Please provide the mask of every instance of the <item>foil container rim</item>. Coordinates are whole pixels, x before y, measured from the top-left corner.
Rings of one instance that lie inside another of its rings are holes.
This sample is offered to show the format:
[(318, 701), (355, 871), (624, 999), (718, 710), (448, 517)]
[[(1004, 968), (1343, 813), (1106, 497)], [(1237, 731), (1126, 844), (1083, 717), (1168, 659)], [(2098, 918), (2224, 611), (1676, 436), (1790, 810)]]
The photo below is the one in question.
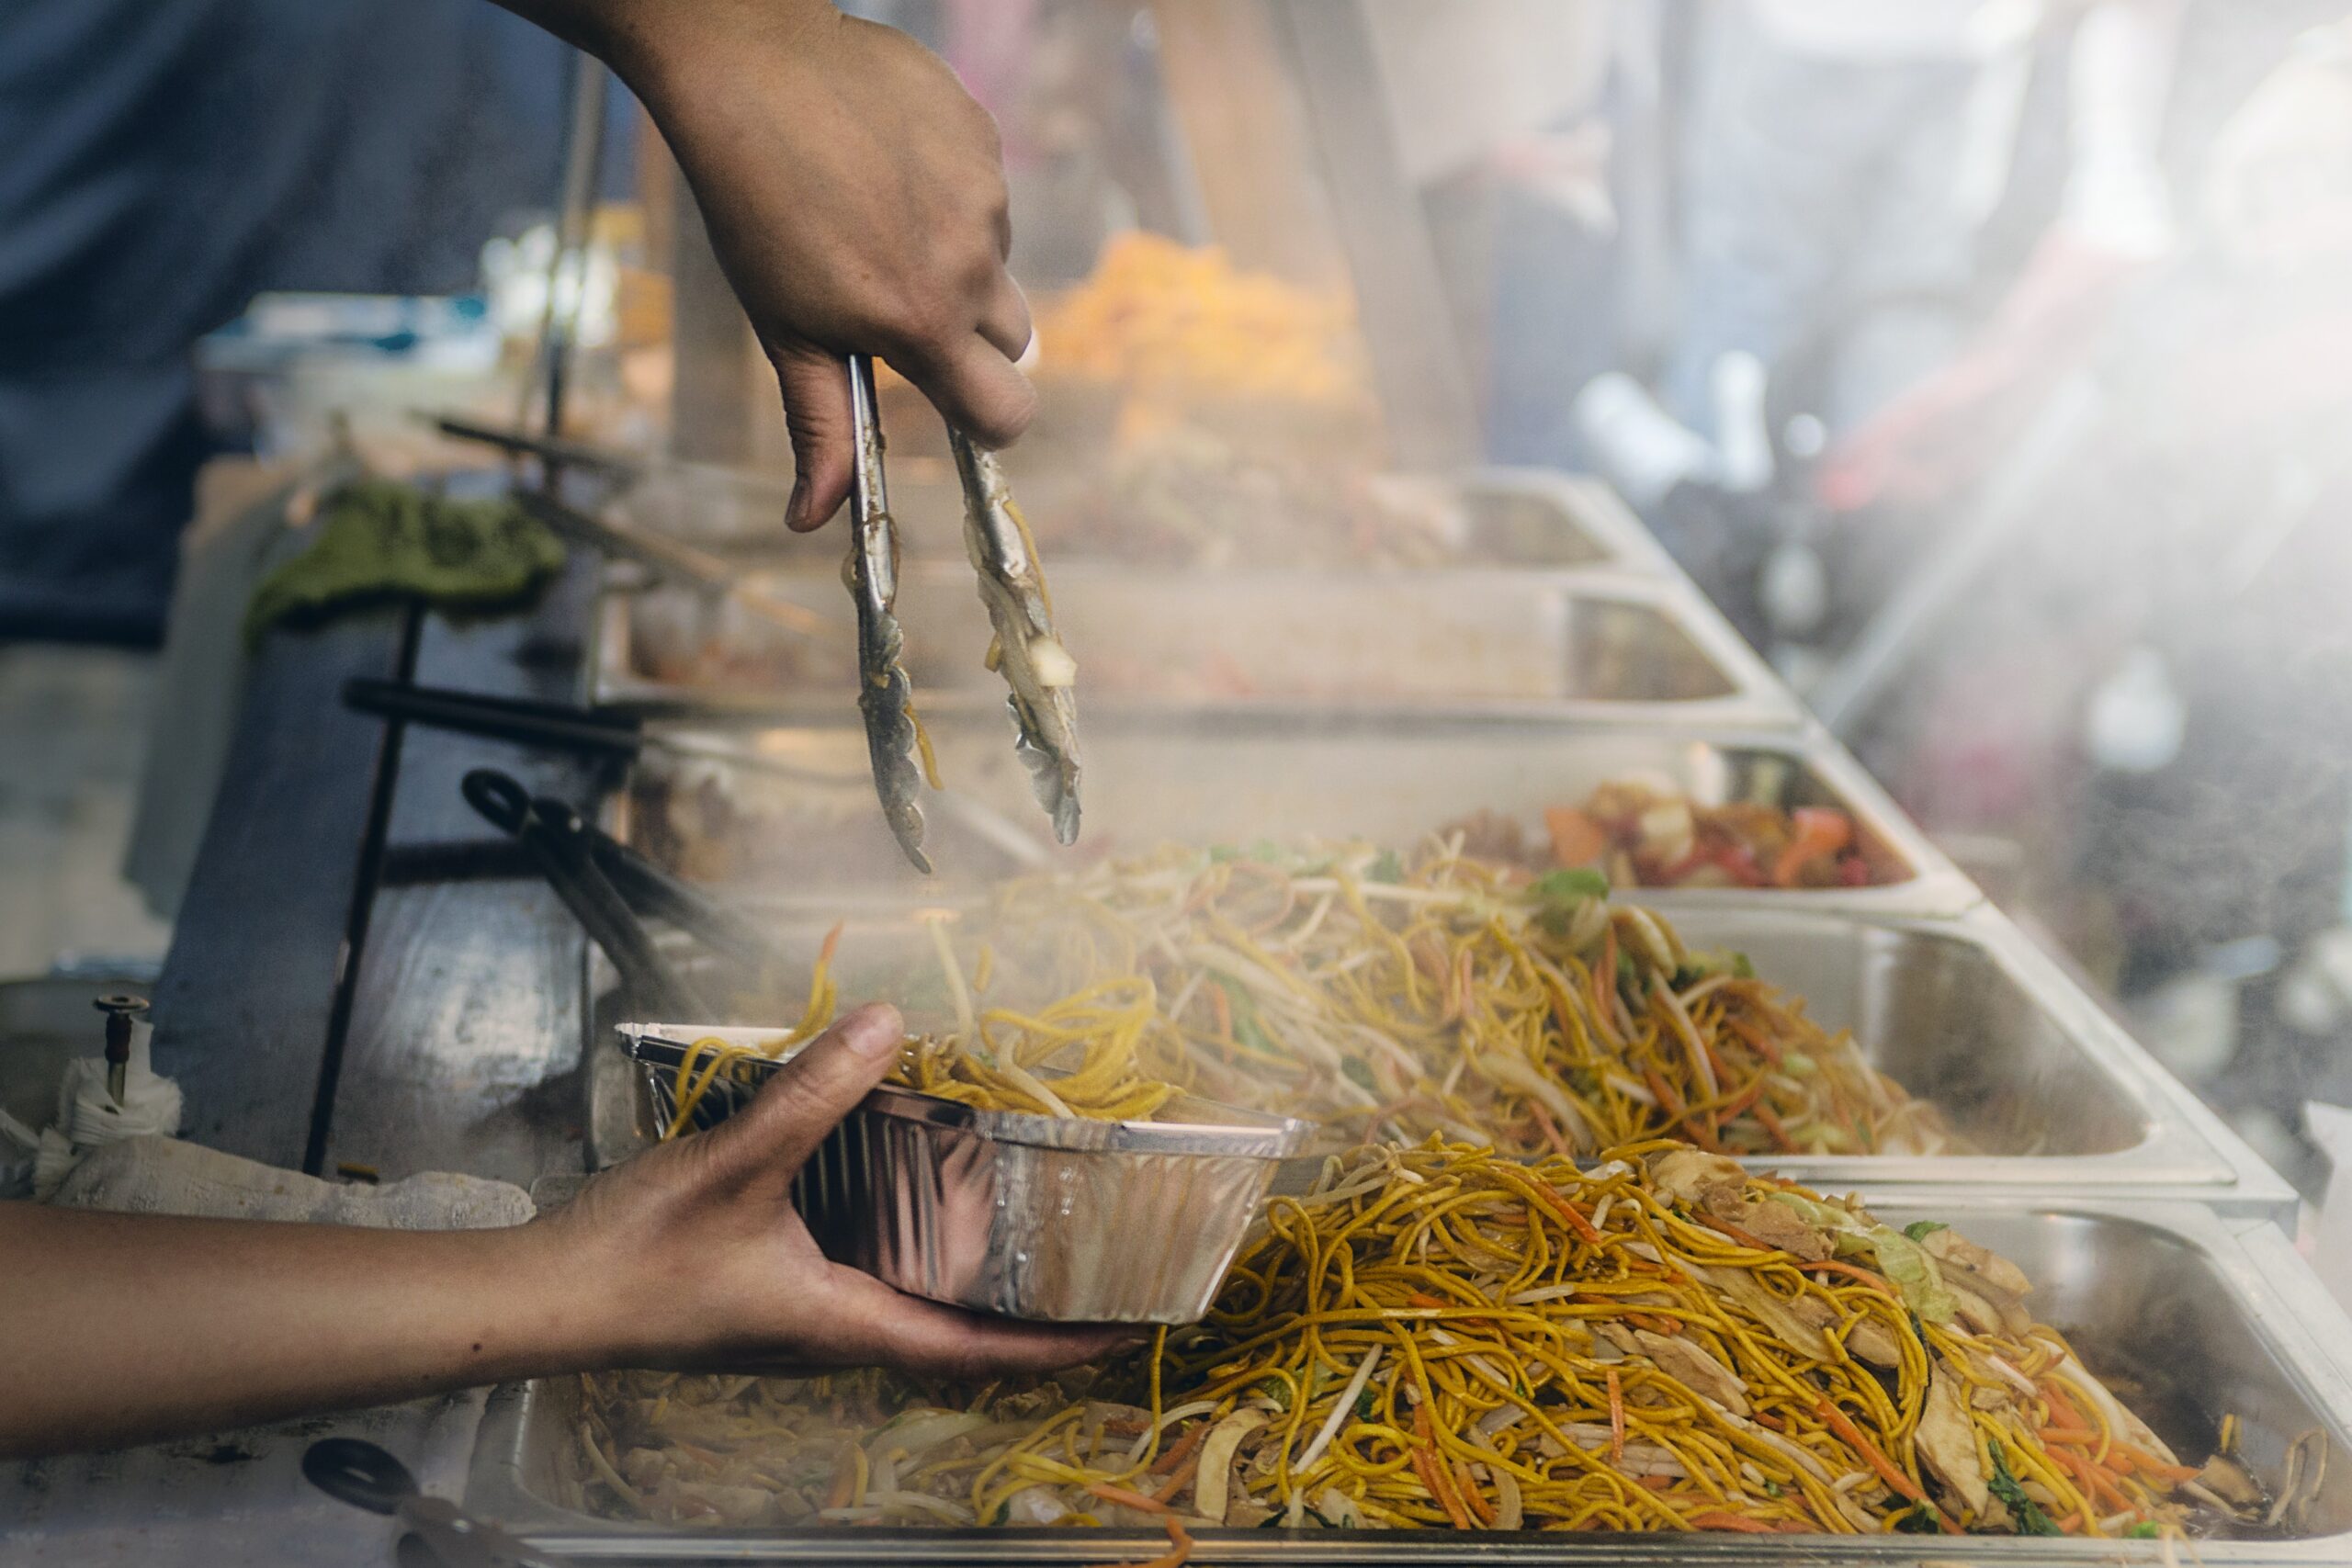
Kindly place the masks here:
[[(886, 1084), (868, 1092), (858, 1107), (864, 1113), (966, 1130), (990, 1142), (1085, 1153), (1145, 1154), (1282, 1160), (1297, 1155), (1316, 1129), (1303, 1120), (1272, 1115), (1191, 1097), (1171, 1102), (1204, 1119), (1178, 1121), (1106, 1121), (987, 1110)], [(669, 1065), (645, 1054), (647, 1046), (684, 1052), (697, 1039), (736, 1036), (788, 1037), (790, 1029), (624, 1022), (616, 1026), (633, 1058), (648, 1068)], [(777, 1066), (789, 1057), (768, 1058)]]

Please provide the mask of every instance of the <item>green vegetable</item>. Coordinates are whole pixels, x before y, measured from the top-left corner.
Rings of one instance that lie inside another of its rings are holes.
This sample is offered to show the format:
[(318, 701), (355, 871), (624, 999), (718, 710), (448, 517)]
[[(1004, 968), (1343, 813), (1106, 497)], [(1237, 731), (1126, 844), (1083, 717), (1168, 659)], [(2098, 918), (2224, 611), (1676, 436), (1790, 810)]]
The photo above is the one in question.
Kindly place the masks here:
[(1218, 844), (1210, 846), (1207, 851), (1208, 858), (1212, 863), (1225, 863), (1242, 858), (1243, 852), (1237, 846)]
[(1402, 860), (1394, 850), (1384, 850), (1367, 870), (1367, 879), (1375, 883), (1393, 885), (1402, 883), (1405, 874)]
[(241, 628), (249, 649), (271, 627), (283, 622), (309, 625), (356, 605), (417, 598), (444, 609), (493, 610), (520, 603), (562, 568), (566, 552), (560, 539), (511, 500), (455, 501), (396, 481), (368, 478), (342, 487), (325, 500), (321, 519), (305, 531), (307, 548), (276, 567), (254, 590)]
[(2161, 1526), (2153, 1521), (2143, 1521), (2132, 1526), (2122, 1533), (2128, 1539), (2151, 1540), (2161, 1538), (2162, 1533)]
[(1290, 1386), (1285, 1381), (1274, 1377), (1261, 1381), (1257, 1387), (1258, 1391), (1273, 1403), (1282, 1410), (1287, 1412), (1291, 1406), (1292, 1395)]
[(1904, 1228), (1904, 1235), (1916, 1242), (1924, 1241), (1928, 1235), (1951, 1228), (1943, 1223), (1928, 1220), (1915, 1221)]
[(1942, 1324), (1955, 1320), (1958, 1302), (1945, 1285), (1934, 1258), (1908, 1235), (1883, 1224), (1866, 1224), (1847, 1209), (1784, 1191), (1768, 1193), (1768, 1199), (1792, 1207), (1814, 1227), (1829, 1235), (1836, 1253), (1842, 1257), (1866, 1257), (1896, 1288), (1907, 1307), (1922, 1320)]
[(1689, 952), (1675, 974), (1673, 983), (1678, 990), (1716, 975), (1726, 975), (1742, 979), (1753, 978), (1756, 973), (1747, 953), (1728, 949)]
[(1540, 902), (1549, 905), (1565, 905), (1570, 908), (1587, 899), (1609, 897), (1610, 886), (1605, 874), (1588, 868), (1556, 869), (1535, 878), (1528, 886), (1528, 893)]
[(1565, 936), (1578, 908), (1590, 899), (1605, 899), (1610, 893), (1607, 879), (1598, 872), (1581, 868), (1555, 870), (1541, 875), (1530, 884), (1526, 893), (1537, 904), (1537, 923), (1555, 936)]
[(1378, 1087), (1370, 1067), (1363, 1059), (1356, 1057), (1346, 1057), (1341, 1061), (1341, 1070), (1348, 1078), (1368, 1091), (1376, 1092)]
[(1370, 1421), (1377, 1414), (1378, 1399), (1374, 1390), (1368, 1386), (1359, 1391), (1355, 1403), (1355, 1415), (1360, 1421)]
[(1937, 1513), (1928, 1504), (1917, 1504), (1894, 1517), (1893, 1527), (1896, 1532), (1917, 1534), (1939, 1534), (1941, 1528)]
[(1285, 1054), (1261, 1026), (1253, 997), (1242, 983), (1224, 974), (1212, 972), (1210, 978), (1225, 994), (1230, 1005), (1234, 1037), (1241, 1045), (1271, 1055)]
[(1988, 1488), (2012, 1513), (2023, 1533), (2037, 1536), (2055, 1536), (2063, 1533), (2043, 1510), (2025, 1492), (2007, 1465), (2004, 1449), (1998, 1439), (1987, 1439), (1987, 1446), (1995, 1473), (1987, 1483)]

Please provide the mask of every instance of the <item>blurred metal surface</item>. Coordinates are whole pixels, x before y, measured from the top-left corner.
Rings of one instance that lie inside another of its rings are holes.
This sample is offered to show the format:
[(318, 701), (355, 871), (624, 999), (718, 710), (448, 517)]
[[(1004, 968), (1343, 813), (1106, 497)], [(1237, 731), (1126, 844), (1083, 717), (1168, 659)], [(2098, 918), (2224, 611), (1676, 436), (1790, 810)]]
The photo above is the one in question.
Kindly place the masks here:
[[(1305, 1144), (1306, 1124), (1183, 1098), (1153, 1121), (1114, 1122), (982, 1111), (950, 1100), (886, 1086), (872, 1091), (818, 1150), (795, 1181), (795, 1201), (823, 1252), (916, 1296), (1015, 1317), (1053, 1321), (1192, 1324), (1206, 1314), (1280, 1162)], [(789, 1032), (665, 1023), (620, 1026), (666, 1125), (675, 1118), (677, 1070), (701, 1038), (773, 1048)], [(695, 1108), (697, 1126), (723, 1118), (745, 1092), (721, 1077)], [(774, 1072), (782, 1061), (756, 1057), (742, 1064), (755, 1080)]]
[[(1834, 806), (1851, 813), (1878, 886), (1761, 894), (1704, 889), (1642, 889), (1641, 898), (1672, 911), (1760, 896), (1781, 907), (1902, 915), (1956, 914), (1981, 902), (1981, 895), (1844, 752), (1809, 731), (1539, 721), (1383, 710), (1351, 712), (1304, 705), (1254, 711), (1098, 711), (1090, 726), (1091, 851), (1136, 852), (1169, 840), (1204, 844), (1355, 836), (1400, 846), (1479, 809), (1520, 820), (1539, 843), (1542, 808), (1581, 800), (1600, 784), (1634, 778), (1707, 804), (1734, 800)], [(927, 886), (933, 900), (973, 892), (1010, 869), (1001, 852), (943, 817), (933, 838), (940, 876), (922, 883), (897, 869), (898, 853), (852, 790), (779, 785), (746, 771), (700, 763), (667, 771), (639, 766), (616, 812), (616, 832), (675, 872), (749, 890), (785, 886), (841, 899), (844, 910)], [(928, 720), (947, 788), (1013, 813), (1028, 800), (1026, 778), (1001, 750), (1002, 716), (940, 708)], [(808, 772), (857, 781), (864, 738), (850, 719), (767, 728), (751, 739), (764, 755)]]
[[(387, 874), (371, 890), (369, 930), (352, 963), (353, 1007), (319, 1111), (320, 1169), (348, 1162), (371, 1167), (388, 1179), (427, 1169), (458, 1170), (524, 1183), (547, 1171), (582, 1168), (582, 1113), (577, 1067), (586, 1027), (582, 934), (552, 891), (526, 865), (482, 856), (473, 874), (411, 878), (402, 873), (413, 855), (429, 864), (437, 850), (481, 849), (495, 837), (461, 797), (461, 779), (474, 767), (497, 766), (536, 793), (591, 806), (610, 782), (603, 763), (574, 754), (404, 724), (386, 841)], [(537, 605), (526, 615), (461, 622), (429, 615), (420, 626), (413, 679), (500, 695), (560, 702), (576, 694), (582, 678), (582, 637), (597, 575), (593, 558), (577, 554)]]
[(318, 1169), (311, 1134), (331, 1071), (330, 1048), (350, 1016), (352, 956), (364, 933), (400, 756), (399, 739), (372, 718), (342, 709), (337, 694), (350, 677), (398, 678), (407, 671), (415, 612), (403, 608), (356, 613), (313, 630), (268, 632), (254, 658), (219, 793), (177, 918), (174, 941), (154, 992), (153, 1069), (180, 1082), (186, 1097), (183, 1134), (192, 1140), (287, 1168)]
[[(1057, 618), (1093, 709), (1335, 706), (1712, 723), (1797, 725), (1802, 710), (1700, 595), (1673, 584), (1612, 574), (1539, 572), (1506, 568), (1419, 570), (1124, 569), (1082, 562), (1057, 571)], [(853, 680), (846, 640), (829, 646), (787, 637), (698, 596), (658, 589), (610, 597), (599, 629), (598, 700), (636, 712), (801, 716), (841, 710)], [(986, 646), (989, 628), (954, 567), (913, 562), (902, 573), (908, 604), (905, 659), (928, 716), (944, 702), (987, 707), (998, 683), (972, 650)], [(821, 603), (828, 586), (814, 574), (765, 579), (772, 597)]]
[[(2245, 1456), (2258, 1472), (2277, 1473), (2288, 1444), (2309, 1428), (2324, 1430), (2339, 1455), (2352, 1439), (2352, 1382), (2330, 1345), (2352, 1340), (2352, 1325), (2267, 1225), (2225, 1221), (2193, 1204), (2098, 1199), (2023, 1199), (1970, 1190), (1881, 1195), (1865, 1190), (1875, 1213), (1897, 1226), (1919, 1218), (1945, 1219), (2015, 1262), (2035, 1281), (2034, 1313), (2065, 1330), (2094, 1371), (2135, 1384), (2138, 1405), (2162, 1436), (2194, 1456), (2209, 1452), (2222, 1415), (2240, 1417)], [(469, 1507), (501, 1517), (545, 1548), (606, 1560), (910, 1562), (990, 1563), (1138, 1558), (1159, 1549), (1141, 1533), (996, 1529), (926, 1530), (850, 1529), (759, 1532), (684, 1531), (601, 1520), (577, 1508), (579, 1383), (567, 1380), (502, 1387), (493, 1394), (466, 1494)], [(1222, 1562), (1311, 1563), (1815, 1564), (1996, 1563), (2034, 1568), (2132, 1561), (2165, 1562), (2161, 1550), (2109, 1540), (1970, 1538), (1964, 1544), (1914, 1538), (1597, 1537), (1396, 1532), (1203, 1531), (1202, 1557)], [(2209, 1565), (2338, 1564), (2352, 1560), (2352, 1469), (2332, 1464), (2305, 1538), (2261, 1541), (2198, 1540), (2194, 1559)]]

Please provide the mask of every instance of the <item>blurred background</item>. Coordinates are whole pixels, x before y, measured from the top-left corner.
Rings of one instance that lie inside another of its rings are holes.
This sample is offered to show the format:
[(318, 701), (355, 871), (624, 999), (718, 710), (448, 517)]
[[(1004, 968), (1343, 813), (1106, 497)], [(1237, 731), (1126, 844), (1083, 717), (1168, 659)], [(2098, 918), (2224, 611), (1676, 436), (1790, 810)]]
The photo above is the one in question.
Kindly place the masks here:
[[(914, 0), (855, 6), (937, 49), (1004, 127), (1017, 271), (1038, 308), (1043, 413), (1015, 458), (1023, 495), (1066, 549), (1168, 562), (1420, 560), (1433, 525), (1403, 475), (1494, 461), (1605, 477), (1737, 626), (1995, 899), (2066, 953), (2158, 1054), (2307, 1189), (2323, 1172), (2301, 1126), (2305, 1100), (2352, 1100), (2352, 653), (2343, 613), (2352, 546), (2352, 3), (2307, 0)], [(234, 645), (159, 664), (235, 586), (246, 509), (341, 446), (393, 473), (450, 457), (409, 411), (458, 405), (500, 421), (545, 416), (537, 356), (552, 325), (575, 347), (560, 421), (575, 435), (758, 468), (788, 464), (772, 388), (659, 141), (617, 85), (481, 0), (88, 0), (0, 12), (0, 976), (160, 956), (179, 886), (169, 822), (204, 810), (153, 781), (203, 780), (206, 711), (233, 705)], [(892, 417), (918, 477), (930, 421)]]

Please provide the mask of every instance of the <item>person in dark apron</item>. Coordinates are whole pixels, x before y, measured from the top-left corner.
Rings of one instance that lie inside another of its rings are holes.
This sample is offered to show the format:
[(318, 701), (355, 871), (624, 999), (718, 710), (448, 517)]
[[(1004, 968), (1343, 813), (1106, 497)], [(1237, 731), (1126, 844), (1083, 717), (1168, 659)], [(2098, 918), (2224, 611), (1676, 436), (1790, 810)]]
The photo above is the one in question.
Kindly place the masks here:
[(478, 0), (75, 0), (75, 4), (0, 6), (0, 637), (154, 642), (206, 437), (194, 412), (190, 346), (266, 288), (436, 293), (470, 286), (481, 244), (515, 209), (546, 206), (554, 189), (563, 49), (531, 21), (605, 60), (648, 106), (704, 203), (720, 255), (778, 369), (808, 488), (793, 516), (811, 527), (836, 511), (848, 488), (847, 396), (837, 361), (852, 349), (878, 353), (981, 439), (1007, 442), (1025, 424), (1034, 398), (1012, 361), (1029, 342), (1028, 310), (1002, 265), (1009, 234), (994, 126), (938, 61), (898, 31), (842, 16), (824, 0), (686, 0), (652, 7), (621, 0), (510, 0), (508, 16)]

